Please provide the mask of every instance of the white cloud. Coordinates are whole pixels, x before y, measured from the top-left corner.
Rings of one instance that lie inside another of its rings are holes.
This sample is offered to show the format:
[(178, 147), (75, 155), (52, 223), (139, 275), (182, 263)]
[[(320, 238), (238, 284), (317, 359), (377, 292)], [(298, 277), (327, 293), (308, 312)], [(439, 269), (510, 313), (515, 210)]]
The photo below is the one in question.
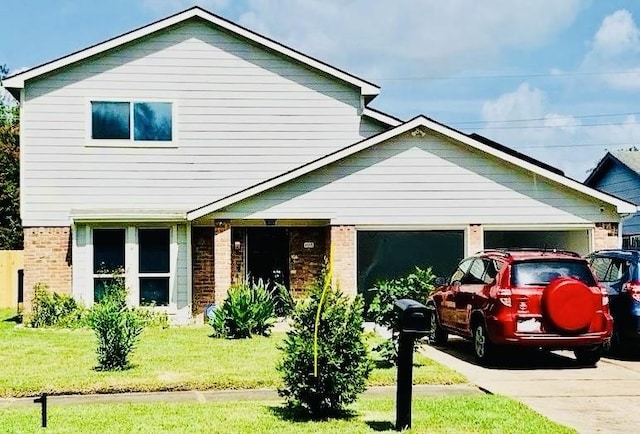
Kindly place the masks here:
[(305, 0), (291, 1), (249, 0), (246, 13), (240, 15), (240, 23), (274, 38), (302, 51), (368, 76), (396, 74), (426, 74), (451, 73), (466, 67), (474, 67), (509, 49), (524, 49), (541, 45), (572, 22), (582, 5), (578, 0), (539, 0), (535, 2), (520, 0), (494, 0), (481, 2), (428, 0), (397, 0), (392, 3), (385, 0)]
[(515, 90), (503, 94), (483, 104), (482, 116), (488, 123), (477, 132), (561, 169), (569, 176), (582, 181), (595, 166), (608, 150), (621, 149), (640, 144), (640, 118), (633, 115), (618, 117), (591, 117), (584, 121), (572, 115), (551, 112), (549, 108), (553, 103), (544, 91), (524, 83)]
[(543, 108), (545, 100), (545, 94), (539, 89), (533, 88), (527, 83), (522, 83), (515, 91), (503, 94), (494, 100), (485, 102), (482, 108), (482, 114), (483, 118), (490, 123), (512, 120), (531, 119), (540, 119), (543, 115)]
[(636, 24), (632, 15), (628, 10), (619, 10), (604, 18), (591, 43), (590, 48), (582, 63), (582, 69), (590, 72), (597, 71), (619, 72), (614, 74), (604, 74), (602, 77), (605, 83), (614, 88), (626, 90), (640, 90), (640, 30)]

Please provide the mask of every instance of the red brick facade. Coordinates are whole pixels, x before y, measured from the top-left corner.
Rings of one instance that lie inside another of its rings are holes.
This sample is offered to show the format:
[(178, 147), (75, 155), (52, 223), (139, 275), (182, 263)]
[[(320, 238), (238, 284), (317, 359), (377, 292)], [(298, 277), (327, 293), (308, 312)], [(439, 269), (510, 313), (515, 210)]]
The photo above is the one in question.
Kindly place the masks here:
[(620, 224), (616, 223), (603, 222), (605, 223), (596, 223), (596, 226), (594, 230), (594, 250), (617, 248), (620, 248), (621, 246), (618, 230)]
[(214, 231), (213, 227), (192, 227), (192, 269), (193, 275), (192, 279), (193, 285), (193, 313), (196, 314), (202, 313), (205, 306), (214, 302)]
[(333, 275), (333, 284), (337, 286), (343, 293), (355, 296), (357, 294), (356, 265), (356, 231), (354, 226), (332, 226), (330, 234)]
[(26, 227), (24, 233), (24, 309), (30, 312), (32, 299), (34, 294), (34, 286), (39, 283), (46, 284), (49, 290), (61, 294), (71, 294), (72, 288), (71, 248), (72, 244), (71, 227)]
[(215, 300), (216, 304), (220, 304), (227, 297), (227, 293), (232, 281), (232, 249), (231, 226), (229, 221), (225, 220), (216, 220), (214, 226), (214, 274), (215, 282), (214, 286), (215, 294)]
[(232, 228), (232, 230), (231, 272), (231, 285), (243, 282), (245, 278), (246, 274), (245, 254), (246, 250), (246, 228), (240, 227)]
[(290, 288), (294, 296), (300, 297), (306, 294), (310, 286), (318, 279), (324, 268), (329, 255), (327, 247), (327, 241), (329, 229), (326, 227), (293, 227), (289, 229), (290, 284)]

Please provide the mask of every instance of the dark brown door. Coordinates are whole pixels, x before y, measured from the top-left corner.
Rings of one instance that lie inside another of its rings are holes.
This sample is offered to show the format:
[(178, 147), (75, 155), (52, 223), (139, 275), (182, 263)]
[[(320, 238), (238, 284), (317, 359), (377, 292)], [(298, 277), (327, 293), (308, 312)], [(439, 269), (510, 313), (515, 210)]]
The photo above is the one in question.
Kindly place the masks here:
[(265, 228), (249, 228), (247, 232), (247, 265), (248, 277), (251, 279), (262, 279), (266, 282), (277, 282), (289, 287), (289, 240), (287, 228), (267, 227)]

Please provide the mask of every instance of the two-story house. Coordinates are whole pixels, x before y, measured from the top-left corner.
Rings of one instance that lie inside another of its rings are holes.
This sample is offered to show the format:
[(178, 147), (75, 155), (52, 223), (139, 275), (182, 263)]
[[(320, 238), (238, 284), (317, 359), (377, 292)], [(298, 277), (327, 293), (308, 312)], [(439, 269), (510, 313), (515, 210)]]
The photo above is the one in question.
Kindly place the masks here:
[(346, 293), (366, 292), (377, 279), (405, 273), (416, 265), (433, 266), (438, 274), (444, 274), (465, 254), (489, 247), (529, 246), (566, 248), (582, 252), (619, 245), (618, 225), (620, 214), (635, 212), (636, 206), (565, 177), (561, 171), (477, 135), (467, 135), (420, 115), (405, 122), (368, 107), (380, 91), (376, 85), (198, 8), (194, 8), (7, 78), (3, 84), (21, 103), (21, 213), (25, 230), (25, 301), (30, 299), (35, 283), (45, 283), (54, 291), (71, 294), (89, 306), (118, 268), (123, 271), (132, 304), (154, 304), (168, 310), (175, 322), (188, 322), (209, 303), (222, 301), (230, 285), (249, 276), (281, 280), (293, 291), (303, 291), (321, 272), (327, 257), (331, 260), (335, 283)]

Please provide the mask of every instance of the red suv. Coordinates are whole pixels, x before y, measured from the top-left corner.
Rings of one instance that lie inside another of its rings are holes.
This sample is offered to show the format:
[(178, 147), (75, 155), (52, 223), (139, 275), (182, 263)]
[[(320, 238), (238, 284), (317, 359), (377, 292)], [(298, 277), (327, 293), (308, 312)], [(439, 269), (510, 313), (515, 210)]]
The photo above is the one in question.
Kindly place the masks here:
[(449, 333), (472, 340), (476, 359), (483, 365), (494, 358), (500, 346), (523, 346), (546, 349), (572, 349), (577, 360), (584, 365), (594, 365), (600, 358), (603, 344), (609, 340), (612, 332), (612, 318), (609, 312), (607, 292), (597, 282), (586, 260), (575, 253), (555, 250), (510, 249), (506, 250), (485, 250), (461, 261), (448, 281), (435, 281), (440, 285), (430, 297), (427, 303), (431, 310), (431, 330), (428, 341), (436, 346), (446, 344)]

